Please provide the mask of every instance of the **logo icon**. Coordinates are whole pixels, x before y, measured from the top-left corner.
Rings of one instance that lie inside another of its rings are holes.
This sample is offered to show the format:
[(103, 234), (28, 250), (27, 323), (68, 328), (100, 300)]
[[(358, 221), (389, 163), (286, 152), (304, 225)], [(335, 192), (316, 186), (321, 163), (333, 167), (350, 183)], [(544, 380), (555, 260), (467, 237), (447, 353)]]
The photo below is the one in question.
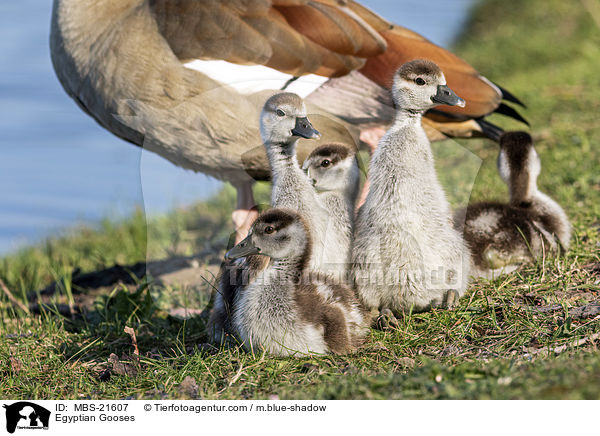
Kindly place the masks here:
[(31, 402), (22, 401), (8, 405), (4, 405), (6, 417), (6, 428), (9, 433), (14, 433), (17, 428), (22, 429), (48, 429), (49, 421), (51, 412), (43, 407)]

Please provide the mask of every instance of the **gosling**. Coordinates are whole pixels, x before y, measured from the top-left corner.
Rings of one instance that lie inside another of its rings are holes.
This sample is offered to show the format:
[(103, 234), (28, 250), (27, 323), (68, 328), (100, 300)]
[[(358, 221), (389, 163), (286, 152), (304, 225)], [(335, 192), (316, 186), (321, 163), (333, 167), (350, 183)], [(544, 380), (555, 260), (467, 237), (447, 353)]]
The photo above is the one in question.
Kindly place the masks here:
[(367, 332), (366, 316), (350, 288), (331, 282), (326, 276), (310, 274), (308, 268), (311, 251), (311, 238), (307, 221), (296, 212), (288, 209), (272, 209), (261, 214), (253, 225), (247, 238), (227, 253), (229, 260), (254, 255), (268, 256), (268, 266), (260, 272), (253, 282), (239, 291), (233, 302), (232, 326), (234, 333), (247, 350), (254, 352), (263, 350), (270, 354), (281, 356), (318, 353), (346, 353), (354, 351), (362, 343)]
[(461, 234), (453, 228), (450, 208), (436, 174), (430, 143), (421, 124), (422, 115), (428, 110), (440, 104), (463, 107), (465, 103), (448, 87), (443, 73), (435, 63), (427, 60), (414, 60), (401, 66), (395, 74), (392, 93), (397, 108), (394, 123), (382, 138), (372, 158), (370, 170), (370, 191), (357, 216), (352, 253), (353, 278), (359, 297), (366, 308), (396, 314), (409, 310), (420, 311), (439, 306), (452, 306), (466, 290), (469, 274), (469, 252)]
[(322, 264), (321, 269), (326, 269), (328, 273), (346, 282), (350, 255), (354, 217), (354, 210), (359, 188), (360, 174), (355, 151), (346, 145), (339, 143), (333, 143), (320, 146), (314, 150), (303, 163), (303, 168), (317, 193), (318, 197), (326, 212), (325, 237), (322, 253), (314, 253), (313, 256), (321, 256), (316, 261)]
[(541, 170), (541, 161), (534, 147), (531, 136), (525, 132), (507, 132), (500, 138), (500, 150), (497, 162), (500, 175), (509, 188), (509, 203), (479, 203), (471, 205), (465, 210), (458, 212), (455, 218), (455, 228), (460, 229), (464, 224), (464, 236), (471, 249), (473, 276), (491, 279), (505, 273), (513, 272), (523, 264), (546, 254), (557, 254), (568, 249), (571, 235), (571, 226), (563, 209), (552, 199), (537, 189), (537, 179)]

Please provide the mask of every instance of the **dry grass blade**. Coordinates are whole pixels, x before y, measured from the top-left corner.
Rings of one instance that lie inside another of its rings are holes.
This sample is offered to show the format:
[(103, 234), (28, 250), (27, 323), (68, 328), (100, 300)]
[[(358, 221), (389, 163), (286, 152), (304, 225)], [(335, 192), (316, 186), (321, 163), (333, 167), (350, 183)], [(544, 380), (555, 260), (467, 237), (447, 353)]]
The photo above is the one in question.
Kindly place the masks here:
[(0, 286), (2, 289), (4, 293), (11, 302), (29, 315), (30, 313), (29, 308), (24, 303), (20, 301), (16, 298), (14, 296), (2, 280), (1, 278), (0, 280)]

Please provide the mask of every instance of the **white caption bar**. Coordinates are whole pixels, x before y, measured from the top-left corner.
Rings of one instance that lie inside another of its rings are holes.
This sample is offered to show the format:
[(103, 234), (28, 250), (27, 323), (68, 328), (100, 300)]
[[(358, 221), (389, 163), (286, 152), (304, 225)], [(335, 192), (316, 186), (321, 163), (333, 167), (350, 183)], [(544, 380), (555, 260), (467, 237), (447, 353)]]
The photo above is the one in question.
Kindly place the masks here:
[(215, 401), (160, 401), (152, 400), (118, 401), (22, 401), (0, 400), (5, 407), (0, 414), (1, 433), (20, 435), (78, 435), (113, 434), (168, 435), (170, 431), (193, 430), (193, 434), (238, 434), (242, 435), (297, 434), (309, 431), (319, 434), (332, 431), (336, 434), (381, 434), (400, 435), (409, 434), (462, 435), (529, 434), (572, 434), (576, 427), (592, 426), (592, 421), (583, 422), (573, 418), (579, 416), (595, 416), (599, 402), (479, 401)]

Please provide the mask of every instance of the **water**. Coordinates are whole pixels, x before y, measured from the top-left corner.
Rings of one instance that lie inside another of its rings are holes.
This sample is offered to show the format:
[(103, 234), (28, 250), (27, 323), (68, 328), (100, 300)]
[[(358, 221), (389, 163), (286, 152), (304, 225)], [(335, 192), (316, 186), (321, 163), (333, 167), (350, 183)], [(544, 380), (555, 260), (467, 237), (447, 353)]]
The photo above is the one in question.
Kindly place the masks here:
[[(147, 213), (156, 214), (209, 197), (219, 189), (221, 182), (204, 175), (182, 170), (154, 154), (145, 152), (142, 160), (142, 150), (113, 136), (84, 114), (63, 91), (53, 72), (49, 55), (48, 41), (51, 1), (21, 0), (0, 3), (0, 253), (5, 253), (79, 222), (93, 223), (104, 217), (125, 216), (138, 206), (145, 206)], [(448, 46), (467, 17), (468, 10), (473, 0), (431, 0), (425, 3), (414, 0), (395, 2), (387, 0), (363, 0), (364, 4), (390, 20), (415, 30), (439, 45)], [(143, 197), (140, 165), (143, 160)]]

